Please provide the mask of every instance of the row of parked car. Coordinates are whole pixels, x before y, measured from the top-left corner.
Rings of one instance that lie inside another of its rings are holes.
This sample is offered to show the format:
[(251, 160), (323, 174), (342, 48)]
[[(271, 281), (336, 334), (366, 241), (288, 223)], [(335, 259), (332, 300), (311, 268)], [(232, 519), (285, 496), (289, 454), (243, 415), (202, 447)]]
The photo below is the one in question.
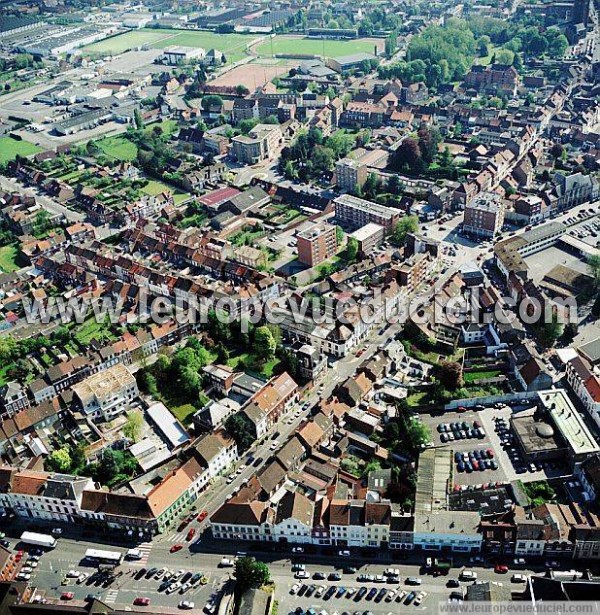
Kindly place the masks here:
[(443, 443), (459, 440), (468, 439), (483, 439), (485, 436), (485, 432), (478, 421), (469, 422), (465, 421), (458, 421), (460, 422), (442, 423), (438, 424), (437, 430), (440, 434), (440, 441)]
[(324, 600), (347, 598), (358, 602), (364, 599), (368, 601), (380, 602), (384, 600), (389, 603), (392, 602), (419, 605), (428, 594), (425, 592), (420, 592), (397, 589), (375, 588), (359, 587), (361, 588), (337, 586), (313, 585), (296, 583), (291, 587), (290, 592), (293, 595), (320, 598)]
[(454, 457), (459, 472), (465, 472), (470, 473), (474, 471), (494, 470), (498, 470), (498, 464), (494, 458), (495, 456), (493, 449), (477, 449), (470, 451), (456, 451)]

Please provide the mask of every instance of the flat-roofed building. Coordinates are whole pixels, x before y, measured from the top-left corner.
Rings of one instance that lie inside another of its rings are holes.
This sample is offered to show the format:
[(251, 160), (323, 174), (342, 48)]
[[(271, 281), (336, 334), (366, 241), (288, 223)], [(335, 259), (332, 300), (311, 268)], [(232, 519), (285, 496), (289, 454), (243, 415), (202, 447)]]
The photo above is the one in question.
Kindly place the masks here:
[(311, 227), (297, 234), (297, 240), (298, 260), (309, 267), (313, 267), (334, 256), (337, 250), (336, 227), (329, 224), (323, 223)]
[(247, 164), (255, 164), (273, 158), (283, 137), (280, 127), (278, 125), (264, 124), (258, 124), (249, 132), (247, 136), (243, 135), (236, 136), (232, 140), (232, 154), (239, 162)]
[(538, 392), (539, 399), (548, 412), (556, 428), (567, 446), (570, 458), (573, 462), (580, 461), (593, 454), (600, 452), (600, 447), (587, 425), (583, 417), (573, 405), (565, 390), (561, 388)]
[(206, 54), (205, 50), (201, 48), (178, 46), (169, 46), (164, 48), (162, 58), (165, 63), (171, 65), (178, 65), (204, 58)]
[(465, 233), (472, 234), (481, 237), (494, 237), (502, 228), (504, 221), (504, 213), (505, 209), (501, 198), (498, 194), (489, 192), (484, 192), (479, 194), (465, 205), (463, 227)]
[(120, 362), (107, 369), (92, 375), (72, 387), (75, 397), (79, 400), (83, 413), (95, 419), (109, 420), (128, 408), (139, 395), (136, 380), (129, 370)]
[(343, 158), (336, 163), (335, 171), (336, 181), (338, 188), (343, 191), (351, 191), (358, 187), (362, 187), (367, 180), (368, 172), (367, 165), (358, 160), (350, 158)]
[(373, 223), (369, 223), (354, 231), (351, 235), (358, 243), (359, 253), (366, 257), (371, 254), (373, 250), (383, 242), (385, 237), (385, 228), (379, 224)]
[(400, 217), (400, 211), (380, 205), (376, 203), (350, 195), (342, 195), (335, 199), (335, 215), (337, 220), (343, 225), (351, 228), (355, 230), (370, 223), (376, 223), (385, 228), (387, 232), (391, 231)]

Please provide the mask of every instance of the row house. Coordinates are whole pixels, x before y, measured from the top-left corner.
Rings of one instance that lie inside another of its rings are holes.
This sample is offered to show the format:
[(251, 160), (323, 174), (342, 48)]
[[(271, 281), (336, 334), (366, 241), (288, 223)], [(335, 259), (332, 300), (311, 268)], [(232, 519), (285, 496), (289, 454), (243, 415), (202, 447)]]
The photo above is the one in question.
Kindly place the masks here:
[(44, 521), (58, 521), (66, 523), (74, 523), (80, 514), (83, 490), (93, 488), (93, 481), (89, 478), (18, 469), (10, 467), (1, 467), (0, 472), (0, 511), (5, 512), (12, 512), (19, 517)]
[(582, 357), (578, 355), (569, 361), (566, 365), (566, 375), (568, 384), (572, 390), (579, 399), (595, 423), (600, 427), (600, 380), (597, 375), (593, 372), (591, 365)]
[(298, 398), (298, 384), (285, 372), (271, 379), (258, 391), (251, 397), (241, 410), (241, 414), (245, 417), (253, 429), (256, 439), (262, 439), (282, 417), (286, 415)]
[(195, 451), (197, 456), (208, 469), (208, 473), (211, 479), (212, 479), (226, 472), (239, 458), (238, 450), (235, 441), (228, 433), (223, 430), (219, 430), (213, 434), (206, 435), (199, 440), (194, 446)]

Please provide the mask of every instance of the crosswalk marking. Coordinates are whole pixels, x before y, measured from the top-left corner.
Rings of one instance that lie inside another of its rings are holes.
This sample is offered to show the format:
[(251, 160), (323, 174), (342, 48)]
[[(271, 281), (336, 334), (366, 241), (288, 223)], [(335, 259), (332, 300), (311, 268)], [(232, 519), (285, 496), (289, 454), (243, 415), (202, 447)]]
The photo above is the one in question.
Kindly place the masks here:
[(107, 591), (106, 595), (102, 601), (108, 604), (113, 604), (116, 602), (119, 591), (119, 590), (115, 589), (111, 589)]
[(132, 561), (130, 563), (131, 566), (144, 566), (148, 561), (150, 553), (152, 549), (152, 543), (150, 542), (140, 543), (136, 548), (142, 552), (142, 556), (140, 560)]

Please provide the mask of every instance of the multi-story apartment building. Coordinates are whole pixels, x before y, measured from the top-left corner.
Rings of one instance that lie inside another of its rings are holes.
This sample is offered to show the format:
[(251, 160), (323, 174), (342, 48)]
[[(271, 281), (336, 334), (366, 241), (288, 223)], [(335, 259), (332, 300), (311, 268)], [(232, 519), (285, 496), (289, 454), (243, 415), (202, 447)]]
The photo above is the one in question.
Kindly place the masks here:
[(600, 428), (600, 380), (597, 375), (593, 372), (590, 364), (582, 356), (577, 356), (567, 363), (566, 368), (567, 381), (573, 391), (577, 396), (586, 409), (593, 420)]
[(337, 220), (343, 225), (355, 230), (369, 223), (376, 223), (385, 228), (386, 232), (390, 232), (393, 228), (400, 217), (398, 210), (383, 206), (373, 202), (349, 195), (342, 195), (335, 199), (335, 215)]
[(0, 390), (0, 419), (7, 418), (26, 408), (30, 405), (26, 390), (18, 383), (14, 381), (9, 381)]
[(335, 177), (338, 188), (342, 191), (350, 192), (357, 187), (362, 187), (367, 180), (368, 172), (367, 165), (357, 160), (350, 158), (343, 158), (336, 163), (335, 172)]
[(0, 510), (7, 512), (11, 511), (18, 516), (27, 519), (35, 519), (45, 521), (57, 521), (67, 523), (72, 523), (80, 516), (82, 497), (84, 490), (93, 488), (94, 484), (91, 478), (26, 470), (20, 470), (10, 467), (0, 468)]
[(297, 400), (298, 394), (298, 387), (296, 382), (285, 372), (278, 376), (274, 377), (250, 398), (241, 410), (242, 415), (246, 417), (255, 433), (256, 438), (259, 439), (266, 435), (282, 416), (286, 414)]
[(199, 440), (195, 445), (195, 449), (200, 459), (208, 468), (208, 473), (212, 479), (227, 470), (239, 458), (237, 446), (233, 438), (223, 430), (220, 430), (215, 433), (207, 435)]
[(72, 387), (75, 395), (79, 402), (84, 413), (94, 419), (109, 420), (129, 407), (132, 402), (140, 395), (135, 378), (123, 364), (118, 363), (109, 368), (92, 375)]
[(379, 224), (369, 223), (358, 229), (351, 234), (351, 237), (357, 240), (359, 251), (363, 256), (368, 256), (372, 254), (373, 250), (383, 242), (385, 237), (385, 228)]
[(463, 227), (465, 233), (472, 234), (481, 237), (494, 237), (502, 228), (504, 221), (504, 215), (505, 209), (501, 198), (497, 193), (482, 192), (465, 205)]
[(337, 250), (336, 227), (330, 224), (322, 223), (324, 224), (315, 225), (306, 230), (299, 232), (297, 236), (297, 240), (298, 260), (309, 267), (313, 267), (334, 256)]
[(232, 140), (232, 154), (240, 163), (249, 164), (254, 164), (273, 158), (277, 151), (282, 138), (282, 133), (279, 125), (259, 124), (251, 130), (247, 136), (243, 135), (236, 136)]

